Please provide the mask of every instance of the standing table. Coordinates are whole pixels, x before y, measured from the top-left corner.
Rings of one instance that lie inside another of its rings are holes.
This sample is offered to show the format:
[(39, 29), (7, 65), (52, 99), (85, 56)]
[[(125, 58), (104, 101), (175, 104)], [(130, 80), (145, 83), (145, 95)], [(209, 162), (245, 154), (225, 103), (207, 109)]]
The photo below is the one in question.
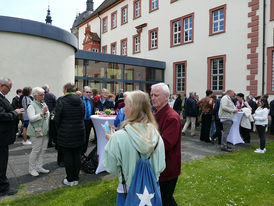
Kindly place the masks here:
[(237, 112), (239, 113), (235, 113), (233, 119), (233, 123), (228, 136), (227, 138), (227, 142), (229, 142), (233, 144), (233, 145), (241, 143), (245, 143), (244, 142), (241, 137), (239, 130), (240, 130), (240, 124), (243, 114), (243, 112)]

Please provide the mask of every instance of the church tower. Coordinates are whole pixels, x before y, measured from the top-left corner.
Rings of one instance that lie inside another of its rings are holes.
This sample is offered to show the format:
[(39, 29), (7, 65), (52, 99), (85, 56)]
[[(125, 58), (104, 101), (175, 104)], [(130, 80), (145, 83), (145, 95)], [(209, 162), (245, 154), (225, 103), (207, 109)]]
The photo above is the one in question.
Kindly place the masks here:
[(52, 24), (52, 19), (50, 15), (50, 6), (48, 5), (47, 15), (45, 20), (46, 22), (46, 24)]
[(87, 11), (93, 11), (93, 7), (94, 3), (93, 0), (87, 0), (86, 4), (87, 6), (86, 12)]

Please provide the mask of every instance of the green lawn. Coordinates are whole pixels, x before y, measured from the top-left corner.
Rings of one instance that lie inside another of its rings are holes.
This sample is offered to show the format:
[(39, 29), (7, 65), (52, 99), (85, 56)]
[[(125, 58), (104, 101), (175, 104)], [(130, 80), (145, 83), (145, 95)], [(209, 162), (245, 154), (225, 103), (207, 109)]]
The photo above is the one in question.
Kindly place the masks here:
[[(182, 164), (182, 173), (179, 179), (176, 187), (175, 196), (178, 205), (219, 205), (223, 206), (242, 205), (255, 206), (264, 205), (262, 206), (274, 205), (274, 141), (267, 143), (267, 152), (264, 154), (257, 154), (253, 152), (254, 148), (233, 153), (209, 157), (196, 161)], [(21, 198), (10, 199), (6, 198), (0, 205), (9, 205), (36, 206), (41, 205), (66, 206), (70, 205), (81, 206), (111, 206), (115, 205), (116, 198), (117, 178), (109, 180), (105, 180), (75, 187), (56, 190), (42, 194), (32, 195)]]

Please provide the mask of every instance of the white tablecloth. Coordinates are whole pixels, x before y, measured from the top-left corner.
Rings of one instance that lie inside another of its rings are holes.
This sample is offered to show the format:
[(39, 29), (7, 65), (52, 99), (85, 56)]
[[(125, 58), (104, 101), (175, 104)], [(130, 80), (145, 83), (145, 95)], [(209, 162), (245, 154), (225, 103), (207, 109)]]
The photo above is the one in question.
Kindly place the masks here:
[(95, 174), (97, 174), (105, 170), (103, 166), (104, 154), (104, 149), (108, 141), (105, 137), (105, 130), (102, 125), (104, 125), (107, 120), (111, 126), (115, 125), (114, 124), (114, 120), (116, 116), (112, 115), (111, 116), (97, 115), (92, 115), (91, 118), (96, 132), (97, 138), (97, 153), (99, 157), (98, 158), (98, 166), (96, 170)]
[(233, 119), (233, 124), (230, 130), (229, 134), (227, 138), (227, 142), (229, 142), (233, 144), (233, 145), (241, 143), (245, 143), (244, 142), (241, 137), (239, 130), (240, 130), (240, 124), (243, 114), (243, 112), (237, 112), (239, 113), (235, 113)]

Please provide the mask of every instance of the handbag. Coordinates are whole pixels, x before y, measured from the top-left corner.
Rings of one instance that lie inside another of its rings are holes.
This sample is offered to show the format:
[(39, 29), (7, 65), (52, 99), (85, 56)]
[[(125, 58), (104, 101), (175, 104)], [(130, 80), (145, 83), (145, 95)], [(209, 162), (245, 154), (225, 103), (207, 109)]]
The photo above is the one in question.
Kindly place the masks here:
[(35, 134), (36, 137), (40, 137), (44, 136), (42, 131), (42, 127), (44, 119), (42, 118), (41, 126), (35, 128), (30, 122), (30, 125), (34, 128)]

